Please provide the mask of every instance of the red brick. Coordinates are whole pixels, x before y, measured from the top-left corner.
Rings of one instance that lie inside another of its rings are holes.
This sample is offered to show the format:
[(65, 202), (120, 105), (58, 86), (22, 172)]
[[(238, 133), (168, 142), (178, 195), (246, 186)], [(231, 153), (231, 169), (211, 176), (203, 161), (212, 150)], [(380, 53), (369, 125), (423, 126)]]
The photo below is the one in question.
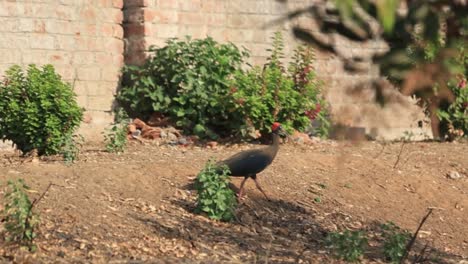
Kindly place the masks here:
[(5, 64), (7, 63), (12, 64), (17, 64), (21, 62), (22, 55), (20, 51), (10, 50), (11, 49), (7, 49), (3, 50), (0, 50), (2, 56), (0, 56), (0, 64)]
[(97, 96), (90, 96), (86, 99), (88, 99), (88, 108), (89, 110), (102, 111), (110, 111), (112, 107), (114, 101), (114, 97), (111, 93), (106, 96), (101, 96), (103, 95)]
[(105, 44), (105, 50), (110, 53), (113, 54), (122, 54), (124, 49), (124, 45), (123, 40), (115, 39), (109, 39)]
[(60, 64), (70, 64), (71, 62), (71, 54), (70, 52), (60, 51), (50, 51), (47, 53), (48, 59), (48, 61), (55, 65)]
[(118, 81), (121, 75), (121, 67), (112, 66), (112, 64), (102, 68), (101, 79), (101, 80), (105, 81), (109, 81), (116, 82)]
[[(42, 50), (29, 50), (22, 52), (22, 60), (21, 60), (23, 64), (28, 64), (32, 63), (39, 64), (43, 64), (48, 63), (46, 53), (47, 55), (47, 52)], [(20, 61), (19, 59), (15, 58), (16, 62), (13, 63), (19, 63)], [(15, 55), (15, 52), (11, 53)], [(4, 54), (8, 54), (10, 53), (6, 53)]]
[(77, 78), (78, 80), (89, 81), (93, 81), (100, 80), (101, 74), (100, 76), (100, 71), (101, 67), (93, 66), (85, 66), (87, 67), (82, 67), (77, 69)]
[(76, 20), (77, 12), (76, 13), (76, 8), (70, 6), (58, 5), (54, 5), (56, 19), (57, 18), (61, 20), (65, 20), (69, 21), (72, 20)]
[(179, 2), (179, 6), (180, 10), (185, 11), (199, 11), (201, 8), (201, 0), (182, 0)]
[(206, 24), (212, 26), (224, 26), (226, 25), (227, 15), (225, 14), (206, 14)]
[(75, 28), (75, 24), (72, 23), (72, 22), (56, 20), (45, 20), (45, 32), (50, 33), (69, 34), (73, 32)]
[(114, 25), (110, 23), (105, 23), (101, 25), (100, 34), (100, 36), (107, 37), (112, 37), (114, 34)]
[(114, 24), (116, 25), (113, 25), (113, 32), (112, 36), (119, 39), (122, 39), (124, 34), (123, 29), (124, 28), (120, 25), (118, 24)]
[(178, 22), (178, 14), (176, 11), (170, 10), (145, 10), (144, 15), (144, 21), (149, 22), (162, 23), (166, 24), (170, 24), (170, 23), (174, 24)]
[(122, 0), (113, 0), (112, 2), (112, 6), (115, 8), (122, 9), (124, 5), (124, 1)]
[(81, 107), (87, 108), (88, 106), (88, 97), (85, 95), (78, 95), (76, 98), (78, 105)]
[(97, 12), (96, 8), (90, 7), (91, 6), (87, 6), (83, 8), (80, 13), (80, 17), (82, 21), (85, 21), (89, 23), (97, 20)]
[(124, 63), (124, 58), (123, 54), (115, 54), (117, 55), (113, 55), (113, 59), (112, 63), (117, 66), (122, 67)]
[(53, 37), (49, 35), (37, 34), (35, 34), (30, 36), (30, 47), (33, 49), (46, 49), (51, 50), (55, 48), (55, 42), (54, 37)]
[(95, 52), (89, 51), (81, 51), (73, 53), (73, 57), (72, 61), (74, 65), (91, 65), (95, 64), (96, 60), (96, 57)]
[[(177, 9), (179, 6), (179, 0), (165, 0), (164, 1), (160, 1), (159, 6), (160, 9)], [(181, 1), (186, 1), (184, 0), (180, 0)]]
[(179, 15), (179, 23), (187, 25), (203, 25), (205, 22), (205, 17), (203, 14), (199, 13), (189, 13), (181, 12), (177, 15)]
[(112, 54), (101, 52), (95, 54), (96, 63), (100, 65), (112, 65), (113, 63), (113, 58), (114, 56)]

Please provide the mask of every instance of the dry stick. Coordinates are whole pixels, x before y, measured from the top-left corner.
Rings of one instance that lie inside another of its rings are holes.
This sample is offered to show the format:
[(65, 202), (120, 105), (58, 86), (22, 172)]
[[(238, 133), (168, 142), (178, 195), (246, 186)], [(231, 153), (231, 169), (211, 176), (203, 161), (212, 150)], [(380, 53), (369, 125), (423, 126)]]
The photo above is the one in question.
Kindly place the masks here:
[[(25, 226), (28, 226), (31, 218), (32, 211), (35, 205), (37, 205), (40, 200), (44, 198), (44, 197), (51, 187), (52, 186), (56, 184), (51, 183), (50, 182), (48, 186), (45, 190), (41, 195), (40, 197), (35, 199), (31, 204), (28, 211), (25, 221)], [(25, 237), (26, 235), (26, 231), (25, 229), (22, 236)], [(58, 185), (57, 185), (55, 186), (60, 186)]]
[(425, 244), (425, 245), (419, 254), (419, 256), (418, 254), (413, 262), (413, 264), (420, 263), (427, 259), (428, 258), (424, 258), (424, 256), (426, 253), (426, 251), (429, 245), (429, 242)]
[(408, 243), (404, 254), (399, 263), (402, 264), (403, 264), (405, 260), (408, 256), (417, 238), (417, 236), (420, 230), (430, 215), (432, 214), (433, 210), (434, 209), (429, 209), (429, 211), (426, 215), (422, 220), (419, 225), (416, 231), (409, 242)]
[(404, 146), (406, 142), (407, 141), (403, 141), (402, 146), (401, 144), (401, 148), (396, 161), (393, 167), (393, 168), (397, 168), (396, 167), (398, 164), (400, 160), (401, 155), (403, 151)]

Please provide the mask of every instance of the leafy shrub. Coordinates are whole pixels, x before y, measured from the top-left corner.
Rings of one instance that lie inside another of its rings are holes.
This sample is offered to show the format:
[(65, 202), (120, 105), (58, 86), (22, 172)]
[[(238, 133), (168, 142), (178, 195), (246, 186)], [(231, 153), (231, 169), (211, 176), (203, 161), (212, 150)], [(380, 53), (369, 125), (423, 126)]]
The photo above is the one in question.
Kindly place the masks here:
[(134, 112), (144, 118), (155, 112), (159, 112), (169, 116), (176, 125), (184, 130), (204, 137), (208, 136), (216, 138), (214, 131), (222, 133), (237, 118), (225, 108), (224, 102), (229, 90), (227, 82), (229, 77), (242, 66), (243, 60), (248, 54), (240, 50), (232, 44), (219, 44), (211, 38), (196, 40), (188, 38), (184, 41), (179, 41), (175, 39), (168, 40), (165, 48), (151, 48), (152, 55), (142, 67), (129, 66), (124, 69), (127, 80), (117, 97), (123, 105), (128, 107)]
[(263, 68), (255, 67), (245, 71), (241, 68), (248, 53), (240, 50), (232, 44), (219, 44), (210, 38), (199, 40), (178, 41), (174, 39), (169, 40), (166, 47), (158, 49), (152, 48), (153, 54), (142, 67), (129, 66), (124, 69), (126, 77), (125, 85), (118, 94), (119, 101), (136, 115), (144, 119), (154, 112), (159, 112), (170, 117), (176, 126), (201, 137), (236, 136), (246, 137), (250, 129), (258, 129), (264, 134), (268, 133), (272, 123), (276, 121), (282, 122), (288, 131), (294, 129), (303, 130), (310, 125), (310, 120), (317, 120), (320, 124), (316, 132), (321, 136), (327, 136), (329, 125), (327, 117), (327, 106), (321, 95), (321, 86), (312, 67), (314, 55), (311, 49), (301, 45), (297, 50), (287, 70), (281, 61), (284, 56), (282, 35), (278, 32), (274, 38), (274, 42), (268, 62)]
[(26, 73), (18, 66), (12, 66), (6, 73), (6, 77), (0, 83), (0, 140), (11, 140), (24, 154), (36, 149), (39, 155), (48, 155), (60, 153), (65, 144), (79, 125), (82, 117), (82, 109), (78, 106), (70, 84), (64, 83), (51, 65), (44, 66), (40, 69), (34, 65), (30, 65)]
[(329, 123), (326, 117), (326, 104), (320, 94), (321, 86), (312, 67), (314, 56), (313, 52), (310, 48), (303, 46), (297, 47), (293, 59), (286, 70), (280, 59), (284, 56), (282, 35), (278, 32), (274, 36), (272, 49), (268, 62), (262, 69), (255, 67), (247, 71), (238, 71), (234, 77), (231, 86), (232, 100), (231, 104), (238, 116), (242, 117), (246, 122), (240, 129), (241, 134), (245, 134), (245, 127), (252, 126), (259, 129), (262, 134), (268, 133), (272, 123), (277, 120), (282, 123), (286, 130), (290, 131), (294, 129), (303, 130), (310, 125), (311, 120), (318, 119), (322, 121), (318, 133), (322, 136), (327, 136)]
[(341, 233), (329, 233), (326, 239), (327, 244), (331, 247), (336, 257), (343, 259), (350, 262), (356, 262), (362, 256), (367, 245), (367, 239), (361, 231), (351, 231), (347, 230)]
[(458, 58), (450, 63), (455, 67), (459, 69), (460, 73), (457, 79), (451, 80), (447, 83), (448, 87), (453, 93), (455, 97), (455, 101), (449, 105), (441, 107), (437, 113), (439, 118), (445, 125), (442, 132), (450, 139), (453, 139), (457, 134), (455, 130), (461, 130), (464, 135), (468, 136), (468, 89), (467, 85), (468, 67), (467, 68), (468, 58), (465, 45), (460, 45), (457, 50), (459, 54)]
[(26, 192), (29, 188), (21, 178), (16, 181), (8, 181), (8, 189), (4, 196), (5, 200), (4, 208), (1, 212), (1, 218), (5, 228), (5, 237), (7, 241), (17, 243), (22, 246), (26, 246), (29, 250), (34, 251), (36, 247), (33, 242), (33, 241), (36, 236), (35, 229), (39, 223), (39, 216), (32, 211), (32, 205)]
[(383, 249), (384, 254), (387, 259), (393, 263), (399, 263), (401, 259), (405, 253), (407, 244), (411, 237), (411, 235), (407, 230), (402, 230), (392, 222), (390, 222), (383, 225), (382, 224), (384, 242)]
[(226, 166), (222, 168), (222, 172), (218, 174), (219, 169), (213, 161), (209, 161), (201, 172), (197, 176), (195, 186), (198, 194), (197, 207), (196, 211), (206, 213), (209, 218), (225, 221), (231, 221), (234, 217), (234, 211), (236, 204), (236, 200), (234, 192), (229, 187), (229, 170)]
[(108, 152), (123, 152), (126, 146), (127, 142), (127, 128), (129, 124), (129, 119), (127, 114), (124, 109), (120, 108), (115, 112), (115, 119), (114, 123), (111, 128), (104, 136), (105, 140), (105, 147)]
[(84, 140), (83, 136), (79, 135), (67, 134), (63, 139), (62, 150), (61, 148), (60, 152), (63, 157), (66, 164), (70, 164), (74, 162), (77, 158), (79, 154), (80, 150), (80, 147), (82, 147)]

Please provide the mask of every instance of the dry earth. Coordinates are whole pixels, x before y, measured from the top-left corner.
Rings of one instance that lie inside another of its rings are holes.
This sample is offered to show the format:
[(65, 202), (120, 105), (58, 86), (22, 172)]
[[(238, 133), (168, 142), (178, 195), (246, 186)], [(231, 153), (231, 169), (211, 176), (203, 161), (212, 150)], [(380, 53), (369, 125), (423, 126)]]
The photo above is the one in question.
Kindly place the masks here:
[[(266, 201), (256, 189), (252, 181), (247, 182), (247, 198), (237, 211), (237, 220), (232, 223), (219, 223), (193, 213), (196, 195), (191, 189), (191, 180), (210, 157), (221, 159), (243, 149), (258, 147), (254, 145), (220, 146), (216, 149), (194, 148), (131, 144), (126, 152), (120, 155), (105, 153), (100, 146), (87, 146), (77, 163), (67, 167), (60, 161), (49, 158), (38, 163), (23, 163), (16, 153), (0, 152), (0, 181), (4, 184), (7, 179), (24, 178), (34, 191), (29, 196), (37, 198), (50, 183), (54, 184), (36, 208), (42, 218), (37, 241), (38, 251), (33, 254), (18, 250), (0, 241), (0, 261), (39, 263), (250, 263), (337, 263), (323, 242), (326, 232), (348, 229), (359, 229), (368, 232), (370, 245), (363, 259), (363, 263), (383, 263), (384, 259), (378, 247), (381, 242), (380, 224), (390, 221), (413, 232), (429, 208), (435, 208), (433, 214), (423, 227), (417, 242), (418, 248), (427, 243), (431, 249), (432, 263), (463, 263), (468, 257), (468, 143), (406, 143), (396, 167), (394, 168), (402, 143), (383, 144), (375, 142), (356, 144), (323, 141), (310, 146), (283, 145), (273, 165), (259, 175), (259, 179), (273, 201)], [(447, 174), (456, 170), (463, 178), (450, 180)], [(233, 185), (238, 186), (241, 179), (232, 179)]]

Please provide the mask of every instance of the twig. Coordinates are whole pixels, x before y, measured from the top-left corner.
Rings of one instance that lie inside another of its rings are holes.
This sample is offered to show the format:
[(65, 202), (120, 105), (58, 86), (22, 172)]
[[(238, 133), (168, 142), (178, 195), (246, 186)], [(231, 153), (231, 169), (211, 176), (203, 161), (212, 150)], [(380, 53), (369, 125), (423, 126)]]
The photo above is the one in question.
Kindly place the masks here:
[(430, 215), (432, 214), (433, 210), (434, 209), (429, 209), (428, 213), (426, 215), (422, 220), (419, 225), (416, 231), (407, 245), (406, 248), (405, 252), (399, 263), (402, 264), (403, 264), (405, 260), (408, 256), (417, 238), (419, 232), (422, 227)]
[(29, 209), (31, 211), (36, 204), (42, 199), (44, 198), (44, 197), (51, 187), (52, 186), (59, 186), (52, 183), (49, 183), (48, 187), (45, 190), (41, 195), (40, 197), (35, 199), (32, 203)]
[(403, 149), (406, 143), (406, 141), (403, 141), (403, 142), (401, 146), (400, 151), (398, 155), (397, 159), (393, 167), (393, 168), (397, 168), (396, 167), (398, 164), (400, 160), (401, 155), (403, 151)]
[(420, 263), (421, 263), (427, 259), (427, 258), (424, 257), (426, 253), (426, 251), (429, 245), (429, 241), (428, 244), (427, 242), (421, 251), (420, 250), (419, 256), (418, 254), (413, 262), (413, 264)]
[[(28, 227), (31, 219), (32, 211), (35, 205), (37, 205), (40, 200), (44, 198), (44, 197), (51, 187), (51, 186), (55, 184), (49, 183), (48, 187), (45, 190), (41, 195), (41, 196), (33, 201), (30, 206), (24, 223), (25, 225), (25, 227)], [(26, 237), (27, 228), (26, 228), (25, 228), (22, 235), (23, 238)], [(32, 243), (31, 245), (32, 241), (33, 240), (29, 241), (29, 247), (31, 250)], [(30, 228), (32, 228), (31, 231), (32, 232), (34, 231), (33, 227)]]

